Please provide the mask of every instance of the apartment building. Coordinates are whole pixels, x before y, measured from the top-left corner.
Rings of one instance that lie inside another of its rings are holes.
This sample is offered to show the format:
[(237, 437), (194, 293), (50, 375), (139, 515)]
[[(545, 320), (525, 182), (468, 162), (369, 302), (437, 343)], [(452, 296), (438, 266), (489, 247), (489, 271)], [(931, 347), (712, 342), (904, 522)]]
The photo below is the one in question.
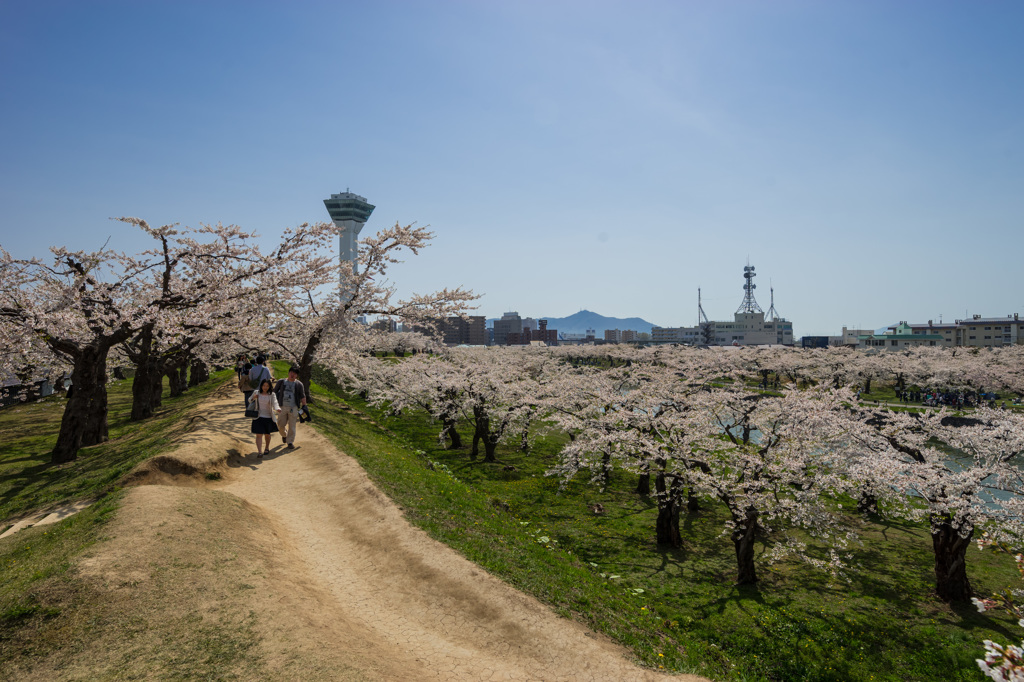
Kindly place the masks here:
[(464, 345), (486, 345), (487, 339), (486, 321), (484, 316), (470, 316), (465, 319), (457, 316), (450, 316), (439, 325), (444, 344), (449, 346)]
[(1017, 344), (1024, 344), (1024, 320), (1020, 319), (1019, 312), (1005, 317), (985, 317), (975, 314), (970, 320), (957, 320), (953, 323), (934, 323), (930, 320), (925, 324), (914, 324), (908, 325), (914, 335), (938, 335), (941, 339), (940, 346), (993, 347)]

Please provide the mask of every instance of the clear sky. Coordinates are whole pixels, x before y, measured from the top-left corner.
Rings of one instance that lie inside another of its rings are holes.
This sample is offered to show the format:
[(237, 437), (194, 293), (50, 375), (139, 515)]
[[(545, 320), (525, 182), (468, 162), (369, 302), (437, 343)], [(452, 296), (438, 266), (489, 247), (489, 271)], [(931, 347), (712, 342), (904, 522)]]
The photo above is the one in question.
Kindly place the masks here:
[(742, 300), (742, 268), (748, 261), (757, 267), (758, 301), (767, 310), (771, 282), (779, 313), (794, 321), (795, 334), (838, 334), (842, 326), (873, 328), (896, 322), (1024, 312), (1021, 264), (1024, 248), (1024, 2), (920, 0), (719, 1), (387, 1), (372, 2), (0, 0), (0, 244), (18, 256), (41, 255), (53, 243), (92, 250), (108, 239), (127, 250), (144, 243), (109, 216), (135, 215), (155, 224), (233, 223), (268, 235), (303, 221), (328, 220), (322, 199), (349, 188), (378, 206), (363, 234), (397, 222), (429, 225), (437, 234), (432, 246), (394, 271), (401, 292), (462, 285), (484, 294), (479, 312), (492, 318), (511, 308), (526, 316), (565, 316), (584, 308), (616, 317), (639, 316), (662, 326), (695, 324), (698, 285), (711, 319), (729, 319)]

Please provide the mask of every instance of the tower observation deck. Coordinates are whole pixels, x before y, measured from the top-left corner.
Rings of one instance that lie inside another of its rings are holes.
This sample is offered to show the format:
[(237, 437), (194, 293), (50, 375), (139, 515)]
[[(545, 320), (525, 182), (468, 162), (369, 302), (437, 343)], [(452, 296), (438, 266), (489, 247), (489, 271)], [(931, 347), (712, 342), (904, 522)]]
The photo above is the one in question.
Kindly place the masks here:
[(346, 190), (344, 193), (332, 194), (324, 203), (333, 222), (340, 230), (340, 260), (351, 262), (355, 273), (358, 253), (357, 237), (362, 228), (374, 210), (375, 206), (368, 203), (364, 197), (357, 195)]

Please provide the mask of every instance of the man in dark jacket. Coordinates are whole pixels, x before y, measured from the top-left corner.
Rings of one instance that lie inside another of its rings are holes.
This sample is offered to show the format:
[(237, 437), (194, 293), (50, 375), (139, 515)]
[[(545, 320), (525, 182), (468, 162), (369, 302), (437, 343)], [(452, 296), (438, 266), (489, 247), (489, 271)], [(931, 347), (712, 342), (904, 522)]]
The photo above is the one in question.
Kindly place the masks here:
[(302, 382), (298, 380), (299, 367), (293, 365), (288, 372), (288, 378), (279, 380), (274, 389), (281, 409), (278, 418), (278, 428), (283, 440), (287, 445), (287, 449), (294, 449), (294, 442), (300, 409), (306, 405), (308, 394)]

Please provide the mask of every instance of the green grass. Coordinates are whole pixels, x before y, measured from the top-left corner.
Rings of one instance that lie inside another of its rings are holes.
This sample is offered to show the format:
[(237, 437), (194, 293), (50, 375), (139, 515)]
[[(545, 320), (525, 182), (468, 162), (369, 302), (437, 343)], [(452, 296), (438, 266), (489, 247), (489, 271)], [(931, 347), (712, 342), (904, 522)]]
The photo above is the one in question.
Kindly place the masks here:
[(97, 497), (113, 489), (120, 478), (140, 462), (160, 450), (173, 446), (183, 427), (180, 421), (181, 414), (207, 399), (234, 371), (224, 370), (214, 374), (209, 382), (190, 389), (178, 398), (165, 398), (161, 408), (154, 417), (143, 422), (129, 422), (131, 403), (131, 380), (118, 381), (108, 385), (110, 441), (80, 450), (75, 461), (60, 465), (50, 464), (50, 452), (55, 444), (65, 403), (63, 396), (54, 396), (29, 404), (13, 406), (0, 410), (0, 532), (8, 526), (3, 522), (30, 510), (70, 500)]
[[(699, 673), (721, 680), (980, 680), (974, 660), (982, 655), (981, 639), (1013, 642), (1019, 630), (1009, 617), (977, 614), (971, 606), (951, 608), (933, 597), (932, 559), (928, 529), (912, 524), (863, 523), (863, 546), (853, 550), (860, 567), (849, 583), (831, 584), (828, 577), (802, 564), (759, 565), (760, 584), (754, 588), (734, 586), (735, 564), (731, 542), (721, 535), (725, 511), (708, 500), (703, 511), (683, 518), (684, 547), (673, 551), (654, 544), (655, 503), (633, 493), (635, 478), (617, 472), (605, 492), (582, 480), (563, 488), (542, 474), (553, 464), (563, 437), (555, 431), (540, 429), (530, 454), (499, 447), (497, 464), (470, 463), (467, 450), (445, 451), (435, 441), (439, 427), (415, 412), (393, 419), (351, 397), (344, 399), (383, 426), (387, 432), (341, 409), (342, 401), (316, 404), (317, 426), (364, 466), (376, 483), (402, 507), (409, 520), (515, 586), (628, 646), (644, 665)], [(1009, 559), (971, 549), (968, 568), (976, 591), (983, 594), (1020, 582)], [(589, 510), (594, 502), (603, 505), (605, 513), (597, 516)]]
[[(66, 578), (74, 559), (98, 539), (103, 525), (117, 508), (118, 493), (111, 493), (101, 498), (97, 503), (57, 524), (23, 530), (14, 537), (0, 541), (0, 627), (0, 661), (10, 658), (14, 652), (8, 650), (7, 642), (14, 638), (15, 630), (22, 627), (35, 632), (42, 623), (59, 615), (73, 600), (64, 599), (75, 590), (67, 585)], [(55, 647), (56, 643), (40, 641), (33, 644), (33, 649), (44, 650)], [(54, 589), (54, 581), (61, 583), (60, 588)], [(35, 638), (21, 637), (22, 640), (34, 641)]]
[[(80, 578), (75, 567), (90, 547), (104, 538), (106, 524), (117, 510), (121, 497), (117, 481), (142, 460), (174, 447), (184, 427), (183, 415), (209, 398), (232, 372), (216, 372), (210, 382), (191, 389), (178, 398), (166, 398), (156, 417), (139, 423), (129, 422), (131, 379), (110, 384), (110, 442), (81, 450), (76, 461), (58, 466), (49, 465), (49, 452), (55, 441), (65, 401), (57, 397), (0, 410), (0, 517), (4, 518), (59, 502), (85, 498), (97, 499), (90, 507), (54, 525), (29, 528), (0, 541), (0, 668), (14, 673), (33, 669), (33, 662), (57, 654), (70, 662), (78, 652), (88, 651), (97, 635), (125, 641), (124, 652), (111, 651), (115, 666), (125, 671), (141, 670), (137, 650), (133, 655), (130, 640), (148, 636), (148, 629), (140, 630), (144, 620), (131, 615), (135, 608), (130, 598), (114, 598)], [(231, 671), (245, 666), (253, 640), (247, 623), (204, 623), (188, 612), (181, 623), (169, 623), (160, 636), (170, 637), (159, 650), (152, 650), (157, 663), (147, 662), (168, 679), (190, 679), (201, 673), (207, 679), (233, 679)], [(87, 669), (91, 661), (82, 660), (79, 665)], [(69, 680), (79, 674), (69, 671)]]

